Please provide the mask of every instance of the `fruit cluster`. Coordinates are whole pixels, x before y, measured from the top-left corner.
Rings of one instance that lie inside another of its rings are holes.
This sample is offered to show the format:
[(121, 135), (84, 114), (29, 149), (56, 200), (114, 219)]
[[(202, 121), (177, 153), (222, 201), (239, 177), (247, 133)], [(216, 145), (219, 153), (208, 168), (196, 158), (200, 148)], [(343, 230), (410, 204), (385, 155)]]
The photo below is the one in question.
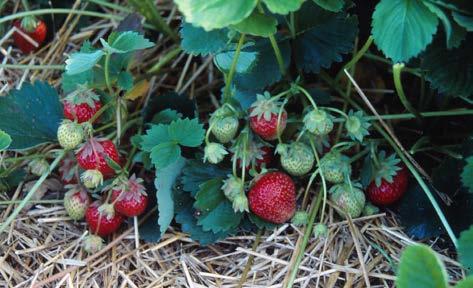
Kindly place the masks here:
[[(222, 189), (225, 195), (233, 204), (234, 210), (240, 212), (250, 212), (266, 221), (279, 224), (292, 219), (293, 224), (307, 224), (307, 211), (296, 211), (297, 204), (296, 185), (310, 175), (309, 186), (318, 174), (328, 195), (323, 201), (331, 200), (341, 216), (359, 217), (362, 213), (374, 213), (378, 210), (371, 203), (367, 203), (366, 198), (376, 205), (389, 205), (398, 200), (406, 190), (408, 174), (406, 169), (398, 166), (399, 160), (393, 156), (385, 157), (385, 152), (369, 154), (373, 160), (371, 182), (365, 191), (360, 183), (353, 180), (351, 159), (344, 153), (357, 145), (368, 146), (364, 141), (365, 136), (369, 135), (370, 124), (361, 111), (347, 113), (331, 107), (318, 107), (308, 92), (296, 83), (290, 89), (275, 96), (267, 92), (258, 96), (247, 112), (229, 103), (225, 103), (211, 115), (205, 141), (204, 160), (214, 164), (222, 162), (227, 155), (231, 156), (233, 172), (224, 182)], [(289, 115), (285, 108), (288, 101), (300, 95), (311, 103), (304, 108), (303, 114)], [(330, 147), (329, 140), (336, 137), (334, 128), (337, 123), (344, 125), (345, 135), (348, 141), (336, 143)], [(273, 162), (274, 155), (279, 155), (279, 164)], [(337, 120), (333, 113), (341, 116)], [(320, 226), (317, 233), (322, 234)], [(309, 191), (308, 186), (305, 193)]]
[[(111, 140), (93, 137), (93, 125), (99, 118), (103, 111), (100, 97), (93, 90), (81, 86), (75, 91), (64, 98), (64, 114), (65, 118), (58, 128), (57, 135), (60, 146), (66, 150), (75, 150), (75, 157), (64, 159), (58, 172), (68, 191), (64, 198), (64, 206), (69, 216), (75, 220), (86, 219), (92, 234), (85, 239), (84, 246), (85, 250), (92, 253), (101, 249), (103, 243), (102, 238), (116, 231), (127, 217), (134, 217), (143, 213), (147, 206), (148, 199), (142, 179), (138, 178), (134, 175), (128, 178), (128, 174), (120, 165), (120, 156), (116, 146)], [(92, 202), (90, 192), (105, 192), (103, 198)], [(110, 184), (104, 186), (104, 180), (109, 180)], [(79, 169), (83, 171), (79, 178)]]

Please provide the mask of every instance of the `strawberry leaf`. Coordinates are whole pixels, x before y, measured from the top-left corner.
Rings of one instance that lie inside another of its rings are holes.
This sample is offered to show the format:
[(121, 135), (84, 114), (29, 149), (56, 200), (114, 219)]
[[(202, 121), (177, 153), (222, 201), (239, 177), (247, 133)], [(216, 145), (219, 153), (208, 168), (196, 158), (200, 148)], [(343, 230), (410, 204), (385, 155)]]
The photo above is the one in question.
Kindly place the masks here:
[(179, 159), (181, 155), (181, 151), (180, 146), (173, 142), (164, 142), (153, 147), (151, 151), (150, 158), (151, 156), (151, 161), (157, 169), (161, 169), (165, 168), (174, 163)]
[[(251, 70), (257, 62), (258, 57), (258, 53), (255, 51), (244, 51), (243, 49), (240, 53), (236, 66), (236, 73), (246, 73), (251, 71)], [(234, 49), (216, 54), (214, 58), (214, 62), (218, 69), (226, 74), (230, 71), (234, 57), (235, 53)]]
[(178, 8), (185, 17), (186, 21), (195, 25), (202, 27), (207, 31), (226, 27), (232, 24), (236, 24), (249, 16), (256, 6), (258, 0), (241, 0), (237, 1), (219, 0), (174, 0)]
[(473, 16), (469, 15), (462, 14), (456, 11), (454, 11), (453, 10), (452, 15), (454, 19), (458, 24), (466, 29), (467, 29), (468, 32), (472, 32), (473, 30)]
[(313, 0), (315, 3), (326, 10), (333, 12), (338, 12), (342, 10), (343, 8), (345, 3), (344, 0)]
[(192, 24), (186, 23), (184, 22), (180, 31), (182, 41), (181, 46), (184, 51), (189, 54), (206, 56), (207, 55), (216, 53), (224, 49), (229, 41), (228, 36), (228, 29), (217, 29), (209, 31), (206, 31), (202, 28), (193, 26)]
[(198, 218), (198, 225), (200, 225), (204, 231), (211, 231), (214, 233), (220, 233), (226, 231), (231, 230), (237, 227), (242, 219), (244, 214), (242, 213), (235, 213), (232, 206), (231, 202), (225, 199), (221, 202), (220, 202), (216, 208)]
[(329, 68), (333, 62), (342, 62), (342, 55), (351, 52), (353, 48), (353, 44), (357, 33), (357, 18), (353, 16), (348, 16), (344, 13), (333, 13), (323, 9), (308, 1), (299, 12), (299, 28), (301, 31), (296, 38), (295, 45), (295, 51), (296, 63), (299, 69), (303, 69), (304, 71), (318, 73), (323, 68)]
[(69, 75), (74, 75), (82, 73), (92, 69), (102, 58), (106, 54), (102, 50), (98, 50), (90, 53), (85, 53), (81, 52), (73, 53), (66, 61), (66, 73)]
[(271, 230), (277, 227), (279, 225), (273, 224), (275, 223), (268, 222), (264, 220), (258, 216), (253, 213), (249, 213), (248, 216), (249, 220), (260, 229), (264, 228), (270, 230)]
[(401, 257), (397, 273), (396, 286), (400, 288), (416, 287), (417, 288), (448, 288), (448, 276), (444, 265), (433, 250), (429, 247), (425, 245), (413, 245), (405, 249)]
[(201, 145), (204, 139), (205, 134), (205, 130), (203, 129), (203, 125), (198, 122), (198, 119), (195, 118), (191, 120), (187, 118), (185, 119), (178, 119), (170, 123), (168, 127), (169, 138), (183, 146), (190, 147), (197, 147)]
[(473, 273), (473, 226), (472, 226), (467, 230), (462, 232), (459, 239), (458, 244), (458, 251), (459, 259), (468, 274), (472, 275)]
[(390, 58), (395, 62), (406, 62), (413, 57), (417, 56), (421, 52), (430, 44), (437, 29), (438, 20), (436, 15), (427, 8), (422, 0), (381, 0), (377, 5), (373, 14), (372, 29), (372, 34), (376, 45), (382, 50), (386, 57)]
[(247, 34), (255, 36), (267, 37), (272, 35), (276, 33), (277, 20), (272, 16), (266, 15), (256, 11), (254, 11), (250, 16), (246, 18), (242, 21), (232, 26), (233, 28), (241, 33)]
[(161, 236), (165, 233), (169, 226), (174, 216), (174, 210), (173, 189), (174, 184), (177, 178), (181, 173), (182, 169), (185, 165), (185, 159), (180, 157), (165, 169), (158, 169), (156, 172), (155, 185), (157, 192), (156, 199), (157, 197), (159, 215), (158, 222), (160, 228)]
[(460, 281), (456, 284), (455, 288), (468, 288), (473, 287), (473, 276), (470, 276)]
[(194, 197), (199, 190), (201, 184), (209, 180), (216, 178), (223, 178), (232, 171), (224, 169), (215, 165), (203, 163), (201, 159), (197, 159), (195, 160), (189, 160), (186, 165), (183, 169), (183, 173), (181, 177), (182, 184), (184, 190), (191, 193)]
[(194, 208), (201, 211), (208, 212), (214, 209), (225, 199), (225, 195), (223, 193), (221, 189), (223, 178), (214, 178), (199, 185), (199, 190), (195, 196), (196, 200), (194, 204)]
[(11, 144), (12, 140), (9, 134), (8, 134), (2, 130), (0, 130), (0, 151), (2, 151), (8, 148), (10, 145)]
[(466, 164), (463, 168), (463, 170), (461, 174), (461, 181), (464, 187), (467, 188), (470, 193), (473, 193), (473, 156), (471, 156), (466, 159)]
[(155, 44), (150, 41), (140, 34), (136, 32), (132, 31), (126, 31), (128, 32), (123, 32), (113, 39), (113, 43), (109, 44), (112, 49), (113, 49), (114, 53), (125, 53), (148, 48), (153, 47)]
[(130, 72), (126, 71), (123, 71), (118, 74), (117, 85), (123, 90), (128, 91), (132, 89), (133, 87), (133, 77)]
[(0, 97), (0, 129), (11, 136), (12, 140), (9, 149), (18, 150), (30, 148), (48, 142), (55, 142), (58, 127), (63, 118), (63, 108), (58, 95), (55, 89), (45, 82), (36, 81), (34, 84), (27, 83), (23, 84), (21, 90), (14, 90), (4, 97)]
[(142, 136), (141, 148), (145, 151), (147, 152), (151, 152), (154, 147), (160, 144), (165, 142), (169, 142), (171, 139), (168, 132), (168, 126), (166, 125), (161, 124), (157, 125), (152, 125), (150, 129), (146, 131), (146, 134)]
[(297, 11), (305, 0), (293, 0), (289, 1), (285, 0), (264, 0), (262, 1), (271, 12), (277, 14), (283, 14), (283, 15), (287, 14), (291, 12)]

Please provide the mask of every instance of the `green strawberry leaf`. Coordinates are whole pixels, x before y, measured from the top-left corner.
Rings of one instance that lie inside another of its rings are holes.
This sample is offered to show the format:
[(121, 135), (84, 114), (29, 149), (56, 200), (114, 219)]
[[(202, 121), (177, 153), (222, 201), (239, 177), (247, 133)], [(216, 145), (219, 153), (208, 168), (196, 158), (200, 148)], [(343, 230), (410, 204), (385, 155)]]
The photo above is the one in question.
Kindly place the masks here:
[(258, 94), (262, 94), (262, 89), (250, 90), (242, 90), (233, 88), (232, 91), (233, 99), (236, 99), (239, 103), (242, 109), (245, 110), (249, 109), (252, 103), (256, 102), (256, 95)]
[[(237, 73), (234, 78), (234, 84), (237, 90), (249, 90), (262, 89), (278, 81), (282, 78), (274, 52), (268, 39), (261, 39), (254, 44), (256, 45), (249, 46), (242, 50), (246, 52), (258, 53), (258, 58), (251, 71), (247, 71), (246, 73)], [(290, 61), (290, 46), (288, 41), (283, 41), (278, 43), (287, 69)]]
[(174, 110), (170, 109), (166, 109), (154, 115), (153, 120), (152, 118), (151, 123), (156, 124), (169, 124), (174, 121), (183, 117), (184, 116), (180, 113)]
[(232, 26), (233, 28), (241, 33), (257, 36), (266, 37), (270, 36), (276, 33), (277, 29), (277, 20), (272, 16), (266, 15), (256, 11), (254, 11), (250, 16), (246, 18), (242, 21)]
[(396, 62), (406, 62), (413, 57), (417, 56), (421, 52), (430, 44), (437, 29), (438, 20), (435, 14), (429, 10), (422, 0), (381, 0), (377, 5), (373, 14), (372, 29), (372, 33), (375, 43), (386, 56)]
[(237, 227), (242, 219), (244, 214), (234, 212), (231, 202), (225, 199), (219, 203), (217, 207), (209, 212), (199, 217), (197, 223), (201, 226), (204, 231), (211, 231), (214, 233), (220, 233), (226, 231), (231, 230)]
[(453, 10), (452, 15), (454, 19), (459, 25), (463, 27), (469, 32), (473, 32), (473, 17), (472, 15), (468, 15), (462, 14), (456, 11), (454, 11)]
[(457, 248), (460, 261), (467, 272), (468, 274), (472, 275), (473, 271), (473, 226), (472, 226), (467, 230), (462, 232), (459, 239), (458, 244), (458, 248)]
[(437, 15), (443, 25), (445, 32), (446, 36), (447, 48), (449, 49), (458, 47), (464, 39), (466, 34), (466, 30), (450, 19), (450, 18), (444, 10), (436, 4), (428, 2), (423, 3), (428, 7), (430, 11)]
[(117, 83), (119, 87), (123, 90), (128, 91), (132, 89), (133, 87), (134, 82), (133, 77), (131, 73), (127, 71), (121, 71), (118, 75)]
[(77, 52), (70, 55), (70, 57), (66, 61), (66, 73), (69, 75), (74, 75), (82, 73), (92, 69), (102, 58), (106, 54), (101, 50), (96, 50), (98, 51), (87, 53), (81, 52)]
[(268, 230), (271, 230), (277, 227), (278, 225), (266, 221), (261, 218), (253, 213), (249, 213), (248, 216), (249, 220), (260, 229), (264, 228)]
[(4, 97), (0, 97), (0, 129), (11, 136), (12, 140), (9, 149), (18, 150), (30, 148), (48, 142), (55, 142), (58, 127), (63, 118), (63, 108), (56, 90), (46, 82), (36, 81), (34, 84), (24, 83), (20, 90), (14, 90)]
[(197, 159), (193, 160), (188, 160), (186, 165), (183, 169), (183, 173), (181, 177), (182, 184), (183, 186), (183, 190), (191, 193), (191, 195), (195, 196), (199, 190), (201, 184), (209, 180), (216, 178), (222, 178), (231, 173), (231, 171), (208, 163), (203, 163), (201, 159)]
[(340, 12), (343, 8), (345, 4), (345, 1), (343, 0), (313, 0), (315, 3), (326, 10), (333, 12)]
[(174, 210), (173, 189), (174, 184), (177, 178), (181, 173), (182, 169), (185, 165), (185, 159), (180, 157), (174, 162), (170, 165), (164, 169), (158, 169), (156, 172), (155, 185), (157, 193), (156, 198), (157, 198), (159, 215), (158, 222), (160, 228), (161, 236), (165, 233), (174, 217)]
[(180, 113), (185, 117), (190, 118), (194, 118), (198, 116), (196, 112), (196, 108), (195, 97), (191, 98), (184, 94), (179, 94), (175, 92), (168, 92), (168, 93), (152, 95), (148, 100), (142, 112), (143, 117), (146, 122), (151, 121), (154, 116), (161, 111), (168, 109), (172, 109)]
[[(256, 51), (241, 51), (236, 65), (236, 73), (246, 73), (251, 71), (251, 70), (257, 62), (258, 54)], [(230, 71), (234, 57), (235, 53), (234, 49), (216, 54), (214, 58), (214, 62), (218, 69), (224, 73), (228, 73)]]
[(223, 178), (214, 178), (199, 185), (199, 190), (195, 196), (196, 200), (194, 204), (194, 208), (200, 211), (208, 212), (214, 209), (224, 200), (225, 200), (225, 196), (222, 191), (221, 188), (223, 184)]
[(189, 23), (184, 22), (181, 28), (180, 33), (182, 41), (181, 44), (182, 48), (185, 52), (189, 54), (206, 56), (207, 55), (216, 53), (224, 49), (229, 41), (228, 36), (228, 29), (218, 29), (207, 31), (200, 27), (196, 27)]
[(168, 132), (168, 125), (159, 124), (157, 125), (151, 125), (151, 128), (147, 130), (145, 135), (142, 136), (141, 148), (145, 151), (147, 152), (151, 152), (154, 147), (162, 143), (168, 142), (172, 140), (171, 139)]
[(207, 31), (215, 29), (224, 28), (230, 25), (238, 23), (250, 15), (256, 6), (258, 0), (241, 0), (237, 1), (219, 0), (174, 0), (178, 8), (185, 17), (186, 21), (195, 25), (202, 27)]
[(10, 145), (12, 141), (11, 136), (2, 130), (0, 130), (0, 151), (6, 150)]
[(205, 130), (203, 129), (203, 125), (199, 123), (197, 117), (191, 120), (187, 118), (185, 119), (178, 119), (170, 123), (168, 127), (168, 133), (170, 138), (174, 141), (178, 143), (183, 146), (190, 147), (197, 147), (201, 145), (204, 139), (205, 135)]
[(319, 73), (322, 68), (329, 68), (333, 62), (342, 62), (342, 55), (352, 51), (354, 40), (357, 34), (357, 28), (358, 22), (356, 17), (352, 16), (348, 16), (344, 13), (333, 13), (323, 9), (311, 2), (307, 2), (300, 11), (298, 19), (301, 31), (296, 38), (295, 45), (295, 53), (297, 67), (307, 72)]
[(285, 0), (263, 0), (262, 2), (265, 4), (269, 11), (276, 14), (283, 14), (283, 15), (296, 11), (300, 8), (302, 4), (305, 0), (293, 0), (289, 1)]
[(427, 246), (422, 244), (420, 245), (415, 245), (407, 247), (402, 254), (398, 269), (396, 283), (396, 287), (403, 288), (448, 288), (448, 276), (444, 265), (433, 250)]
[(113, 49), (114, 53), (125, 53), (149, 48), (154, 46), (155, 44), (150, 41), (140, 34), (136, 32), (132, 31), (126, 31), (128, 32), (123, 32), (114, 37), (113, 42), (111, 42), (110, 47)]
[(473, 276), (470, 276), (460, 281), (456, 284), (455, 288), (469, 288), (473, 287)]
[(159, 144), (155, 146), (151, 149), (151, 153), (150, 155), (151, 161), (157, 169), (161, 169), (165, 168), (174, 163), (181, 157), (181, 150), (178, 144), (174, 142), (168, 141), (170, 142), (164, 142)]
[[(468, 97), (473, 94), (473, 53), (471, 53), (471, 47), (473, 47), (473, 35), (468, 34), (460, 47), (450, 50), (446, 50), (440, 41), (435, 41), (426, 51), (422, 65), (422, 69), (426, 71), (426, 78), (430, 83), (433, 88), (438, 90), (438, 92), (457, 96)], [(451, 71), (455, 71), (455, 73), (451, 73)]]
[(1, 167), (0, 169), (0, 192), (3, 192), (11, 190), (16, 188), (24, 180), (27, 175), (27, 174), (24, 170), (20, 169), (15, 170), (5, 175), (5, 171)]
[(465, 165), (461, 174), (461, 180), (464, 187), (467, 188), (470, 193), (473, 193), (473, 156), (471, 156), (466, 159), (466, 165)]

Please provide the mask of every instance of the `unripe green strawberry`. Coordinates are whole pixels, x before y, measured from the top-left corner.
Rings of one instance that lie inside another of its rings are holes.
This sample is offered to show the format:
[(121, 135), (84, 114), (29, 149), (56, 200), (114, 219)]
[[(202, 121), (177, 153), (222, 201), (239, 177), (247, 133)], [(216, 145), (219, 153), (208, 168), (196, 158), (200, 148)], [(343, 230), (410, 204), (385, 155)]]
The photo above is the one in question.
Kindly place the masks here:
[(69, 185), (65, 186), (70, 190), (65, 194), (64, 201), (64, 206), (66, 211), (70, 217), (74, 220), (79, 220), (84, 218), (87, 209), (90, 203), (90, 199), (86, 191), (78, 185)]
[(90, 254), (93, 254), (98, 252), (103, 249), (104, 245), (103, 240), (100, 236), (94, 235), (88, 235), (88, 236), (84, 238), (83, 247), (86, 252)]
[(244, 188), (244, 184), (242, 180), (239, 178), (232, 175), (229, 175), (227, 179), (225, 179), (223, 184), (222, 186), (222, 190), (227, 198), (228, 199), (233, 202), (234, 199), (242, 192)]
[(321, 135), (325, 135), (329, 134), (332, 130), (334, 126), (332, 116), (326, 112), (322, 110), (318, 109), (314, 109), (306, 114), (303, 120), (305, 129), (314, 134), (319, 136)]
[(365, 205), (365, 206), (362, 213), (363, 216), (370, 216), (379, 213), (380, 209), (369, 202), (368, 201)]
[(94, 189), (103, 183), (103, 175), (100, 171), (93, 169), (89, 170), (87, 170), (81, 174), (81, 180), (85, 187), (86, 187), (90, 189)]
[(28, 163), (28, 168), (30, 172), (34, 175), (39, 176), (41, 176), (47, 172), (49, 168), (49, 163), (44, 159), (35, 159)]
[(321, 223), (319, 223), (315, 225), (313, 229), (314, 236), (317, 240), (317, 238), (325, 239), (328, 235), (328, 229), (326, 225)]
[(84, 136), (84, 132), (82, 126), (72, 121), (65, 119), (58, 128), (57, 135), (58, 140), (61, 147), (67, 150), (71, 150), (75, 148), (82, 143)]
[(344, 182), (346, 178), (350, 176), (351, 172), (351, 167), (349, 162), (349, 158), (343, 155), (337, 151), (331, 151), (324, 156), (321, 160), (321, 169), (324, 177), (326, 181), (330, 182), (335, 184)]
[(211, 132), (220, 143), (224, 144), (234, 140), (237, 132), (238, 132), (239, 122), (237, 117), (233, 115), (233, 111), (229, 108), (224, 106), (214, 112), (210, 121)]
[(302, 176), (308, 173), (313, 167), (315, 160), (314, 154), (309, 146), (301, 142), (295, 142), (289, 145), (285, 144), (279, 144), (277, 150), (280, 155), (281, 166), (290, 174), (294, 176)]
[[(343, 212), (348, 214), (351, 218), (355, 218), (360, 216), (365, 206), (366, 201), (364, 192), (360, 189), (362, 185), (354, 184), (350, 185), (346, 183), (333, 186), (330, 190), (330, 198)], [(342, 213), (341, 216), (345, 216)]]
[(309, 215), (308, 214), (306, 211), (297, 211), (294, 215), (291, 221), (292, 221), (292, 224), (296, 226), (302, 226), (307, 224)]

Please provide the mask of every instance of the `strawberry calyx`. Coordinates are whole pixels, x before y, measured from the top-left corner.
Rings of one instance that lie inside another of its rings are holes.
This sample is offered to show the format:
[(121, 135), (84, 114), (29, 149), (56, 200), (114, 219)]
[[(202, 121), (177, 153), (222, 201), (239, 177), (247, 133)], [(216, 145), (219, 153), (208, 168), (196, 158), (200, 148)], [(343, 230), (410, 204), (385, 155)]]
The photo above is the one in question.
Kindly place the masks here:
[(238, 144), (234, 145), (229, 151), (233, 153), (232, 157), (232, 161), (237, 161), (241, 169), (243, 159), (245, 163), (245, 166), (249, 168), (254, 168), (258, 171), (261, 167), (261, 165), (267, 164), (269, 157), (268, 153), (271, 153), (271, 149), (268, 145), (249, 139), (246, 145)]
[(73, 159), (69, 158), (67, 158), (62, 161), (60, 166), (58, 170), (60, 175), (61, 180), (68, 184), (72, 182), (74, 178), (78, 167), (76, 163)]
[[(100, 142), (107, 139), (105, 139), (92, 137), (85, 143), (80, 147), (80, 151), (83, 157), (89, 157), (94, 155), (99, 156), (104, 156), (105, 158), (105, 150), (103, 146)], [(96, 158), (98, 162), (99, 161), (99, 157), (95, 157)]]
[(273, 98), (269, 92), (265, 91), (264, 94), (257, 94), (257, 99), (250, 107), (250, 117), (257, 117), (257, 120), (261, 120), (262, 117), (266, 121), (270, 121), (273, 114), (279, 115), (281, 105), (283, 104), (276, 98)]
[(86, 202), (90, 199), (89, 198), (87, 191), (84, 188), (84, 187), (78, 184), (69, 184), (65, 186), (65, 187), (67, 191), (65, 194), (65, 198), (70, 197), (78, 197), (81, 202)]
[(100, 100), (100, 96), (94, 92), (94, 89), (89, 88), (85, 85), (81, 84), (78, 84), (76, 90), (68, 94), (63, 100), (67, 102), (74, 105), (78, 105), (86, 103), (89, 107), (94, 108), (95, 106), (95, 102), (99, 102)]
[(39, 23), (38, 19), (36, 17), (32, 16), (27, 16), (23, 18), (20, 23), (21, 26), (20, 26), (25, 32), (30, 33), (34, 32), (36, 29)]
[(333, 116), (325, 111), (321, 109), (313, 109), (307, 113), (303, 118), (304, 128), (310, 132), (316, 135), (325, 135), (329, 134), (332, 130), (334, 126), (333, 121)]
[(347, 135), (353, 140), (361, 142), (363, 141), (363, 138), (369, 134), (368, 130), (371, 125), (364, 115), (362, 111), (356, 111), (350, 110), (347, 116), (346, 122), (345, 123), (345, 127), (347, 131)]
[[(98, 207), (98, 211), (99, 213), (102, 217), (106, 217), (107, 220), (110, 220), (114, 218), (115, 214), (115, 209), (113, 205), (112, 204), (104, 203)], [(98, 205), (97, 203), (96, 205)]]
[(374, 167), (373, 171), (375, 171), (373, 178), (376, 186), (379, 187), (381, 184), (383, 179), (390, 183), (394, 182), (393, 181), (393, 177), (397, 176), (398, 171), (402, 169), (399, 164), (401, 162), (394, 153), (387, 157), (386, 156), (386, 152), (382, 150), (378, 154), (375, 159)]
[(223, 180), (222, 190), (227, 198), (228, 199), (233, 202), (233, 201), (244, 189), (244, 185), (243, 180), (231, 174), (229, 174), (227, 179)]
[(147, 196), (146, 189), (143, 184), (143, 179), (137, 178), (134, 173), (129, 179), (119, 177), (120, 180), (114, 184), (113, 191), (118, 191), (118, 196), (114, 201), (119, 201), (123, 200), (128, 201), (134, 201), (139, 202), (142, 195)]

